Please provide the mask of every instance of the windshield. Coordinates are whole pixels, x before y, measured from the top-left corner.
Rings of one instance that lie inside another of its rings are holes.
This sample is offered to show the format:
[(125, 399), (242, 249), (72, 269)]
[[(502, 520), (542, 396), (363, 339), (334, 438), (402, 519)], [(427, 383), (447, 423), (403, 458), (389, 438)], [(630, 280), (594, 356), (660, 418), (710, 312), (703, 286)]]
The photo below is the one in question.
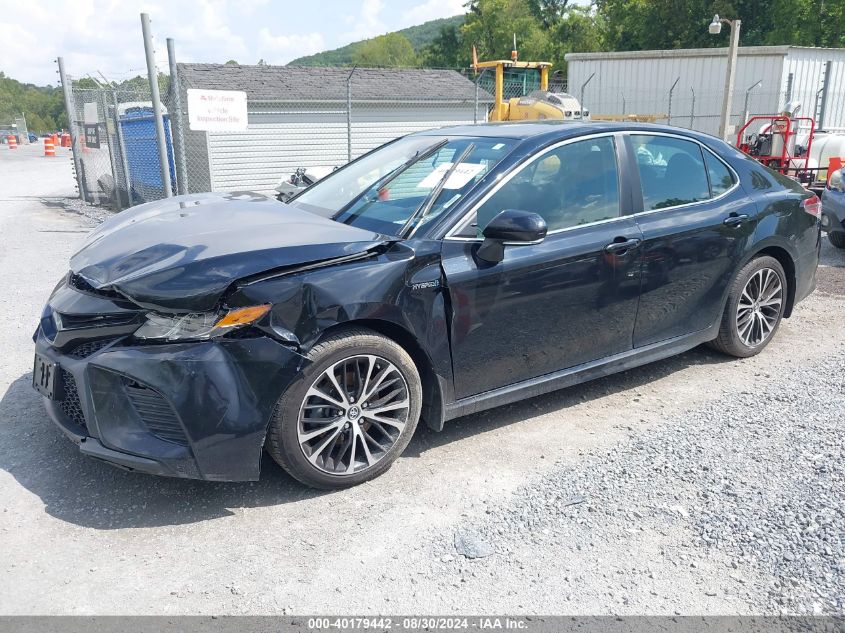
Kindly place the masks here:
[(475, 184), (509, 152), (513, 144), (511, 139), (423, 136), (410, 136), (391, 143), (363, 157), (315, 184), (297, 197), (290, 204), (343, 223), (388, 235), (409, 234), (435, 219), (465, 196)]

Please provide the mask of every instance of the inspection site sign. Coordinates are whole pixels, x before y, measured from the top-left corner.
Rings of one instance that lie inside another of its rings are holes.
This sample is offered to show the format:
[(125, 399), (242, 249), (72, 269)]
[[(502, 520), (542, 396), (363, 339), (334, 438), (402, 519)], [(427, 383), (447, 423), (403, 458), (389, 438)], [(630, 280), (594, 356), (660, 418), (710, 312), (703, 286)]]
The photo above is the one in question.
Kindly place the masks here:
[(201, 89), (187, 89), (189, 121), (191, 131), (235, 131), (247, 129), (247, 97), (244, 91), (205, 90)]

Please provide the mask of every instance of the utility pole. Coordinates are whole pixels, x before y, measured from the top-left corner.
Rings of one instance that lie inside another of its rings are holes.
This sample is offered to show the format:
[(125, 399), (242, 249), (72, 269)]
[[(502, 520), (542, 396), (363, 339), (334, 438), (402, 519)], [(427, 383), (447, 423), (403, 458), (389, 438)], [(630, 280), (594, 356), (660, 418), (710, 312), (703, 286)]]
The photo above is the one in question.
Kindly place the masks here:
[(71, 147), (75, 173), (81, 198), (84, 202), (88, 202), (88, 198), (85, 183), (78, 151), (78, 135), (74, 123), (75, 114), (74, 110), (70, 83), (68, 82), (62, 57), (58, 57), (57, 61), (59, 70), (61, 85), (62, 83), (66, 111), (68, 120), (68, 127), (71, 138)]
[(172, 197), (172, 193), (169, 164), (163, 120), (155, 59), (149, 17), (147, 13), (141, 13), (142, 30), (146, 59), (154, 116), (162, 182), (165, 197)]
[(728, 57), (725, 81), (725, 86), (720, 123), (720, 136), (723, 140), (727, 140), (727, 136), (730, 123), (730, 116), (732, 101), (732, 96), (735, 80), (735, 72), (738, 52), (741, 23), (740, 19), (732, 20), (721, 18), (716, 13), (709, 27), (709, 33), (716, 35), (720, 33), (722, 23), (728, 24), (731, 29), (731, 36)]

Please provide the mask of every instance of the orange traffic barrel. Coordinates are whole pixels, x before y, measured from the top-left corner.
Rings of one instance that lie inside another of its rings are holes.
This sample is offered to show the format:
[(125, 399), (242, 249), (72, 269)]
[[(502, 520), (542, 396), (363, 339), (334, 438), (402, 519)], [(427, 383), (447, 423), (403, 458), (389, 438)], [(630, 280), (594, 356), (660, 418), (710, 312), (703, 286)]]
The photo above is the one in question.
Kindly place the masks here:
[(55, 149), (55, 145), (53, 140), (50, 136), (44, 139), (44, 157), (52, 157), (56, 156)]
[(54, 148), (59, 146), (59, 138), (58, 134), (54, 133), (51, 138), (53, 142)]
[(70, 147), (71, 145), (71, 137), (69, 133), (65, 133), (61, 135), (61, 146), (64, 147)]
[(17, 147), (17, 138), (13, 135), (9, 135), (7, 138), (8, 145), (10, 150), (18, 148)]

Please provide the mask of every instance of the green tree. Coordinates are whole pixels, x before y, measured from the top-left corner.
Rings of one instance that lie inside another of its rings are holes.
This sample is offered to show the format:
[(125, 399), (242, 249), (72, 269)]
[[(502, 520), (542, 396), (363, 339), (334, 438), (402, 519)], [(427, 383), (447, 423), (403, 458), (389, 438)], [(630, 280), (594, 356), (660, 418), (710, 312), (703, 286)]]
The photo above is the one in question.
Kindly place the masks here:
[(399, 33), (389, 33), (366, 41), (354, 51), (352, 58), (353, 65), (367, 67), (392, 67), (413, 66), (418, 63), (417, 57), (409, 40)]
[(63, 97), (61, 89), (49, 86), (42, 87), (31, 84), (24, 84), (8, 77), (0, 71), (0, 123), (11, 123), (17, 117), (23, 114), (27, 121), (28, 128), (32, 131), (38, 133), (54, 131), (60, 127), (67, 127), (67, 119), (65, 115)]
[(523, 0), (471, 0), (468, 6), (469, 12), (461, 31), (462, 40), (468, 45), (476, 45), (480, 59), (509, 59), (513, 44), (514, 34), (516, 37), (520, 60), (548, 61), (553, 51), (549, 30), (544, 27), (536, 12), (536, 8)]
[(730, 29), (724, 28), (719, 36), (710, 35), (707, 27), (715, 12), (723, 17), (742, 20), (741, 46), (768, 45), (794, 45), (840, 47), (845, 45), (845, 0), (596, 0), (597, 15), (601, 20), (606, 50), (630, 50), (725, 47), (729, 40)]
[(459, 29), (456, 25), (449, 25), (442, 28), (439, 33), (430, 44), (423, 48), (421, 53), (423, 65), (430, 67), (449, 68), (461, 68), (470, 65), (471, 57), (470, 47), (465, 45)]

